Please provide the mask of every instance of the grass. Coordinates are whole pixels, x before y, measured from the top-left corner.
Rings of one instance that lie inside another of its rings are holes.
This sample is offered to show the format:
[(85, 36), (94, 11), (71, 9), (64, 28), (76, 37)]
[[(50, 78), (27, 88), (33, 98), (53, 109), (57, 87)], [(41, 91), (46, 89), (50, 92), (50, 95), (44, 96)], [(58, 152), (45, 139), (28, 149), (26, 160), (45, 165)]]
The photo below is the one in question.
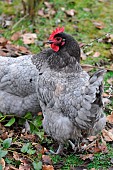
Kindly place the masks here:
[[(26, 32), (36, 32), (33, 30), (38, 30), (37, 37), (38, 37), (38, 41), (42, 41), (46, 40), (53, 29), (58, 26), (64, 26), (66, 32), (73, 35), (78, 42), (81, 42), (86, 44), (97, 38), (102, 36), (109, 32), (113, 35), (113, 15), (112, 17), (113, 9), (113, 0), (99, 2), (98, 0), (75, 0), (77, 1), (72, 0), (68, 0), (64, 2), (63, 0), (50, 0), (49, 2), (53, 4), (53, 7), (56, 12), (55, 16), (50, 16), (47, 18), (41, 17), (37, 15), (35, 19), (35, 26), (30, 22), (29, 17), (22, 21), (13, 29), (11, 27), (4, 29), (1, 26), (0, 29), (4, 30), (3, 36), (10, 40), (11, 36), (17, 31)], [(84, 64), (89, 64), (94, 65), (98, 63), (98, 65), (101, 61), (105, 61), (109, 67), (112, 63), (110, 49), (113, 43), (106, 43), (94, 41), (92, 45), (84, 50), (85, 53), (91, 51), (96, 52), (100, 52), (100, 56), (96, 58), (92, 57), (92, 54), (88, 56), (86, 60), (80, 62)], [(108, 147), (109, 151), (106, 155), (101, 153), (95, 154), (94, 160), (88, 164), (88, 169), (94, 168), (97, 170), (100, 168), (107, 170), (106, 169), (113, 164), (109, 161), (113, 156), (113, 148), (109, 145)], [(15, 24), (21, 17), (20, 11), (22, 7), (21, 2), (16, 0), (13, 5), (8, 5), (4, 2), (0, 2), (0, 14), (4, 13), (8, 16), (14, 14), (14, 18), (13, 20)], [(69, 170), (71, 166), (77, 166), (83, 164), (83, 161), (77, 156), (70, 154), (65, 157), (55, 156), (51, 156), (54, 164), (62, 161), (66, 164), (60, 169), (65, 170)], [(32, 53), (38, 53), (43, 46), (39, 46), (32, 44), (34, 45), (29, 45), (29, 48)], [(107, 79), (113, 77), (113, 71), (108, 71), (105, 76), (105, 85), (108, 86)], [(104, 23), (105, 28), (101, 29), (96, 28), (93, 22), (95, 21)], [(71, 9), (75, 9), (76, 13), (73, 17), (69, 17), (66, 15), (66, 11)], [(15, 41), (12, 43), (25, 46), (20, 38), (18, 41)], [(41, 8), (43, 8), (46, 10), (44, 4), (41, 4)], [(112, 109), (113, 101), (110, 105)], [(64, 7), (64, 11), (60, 8)]]

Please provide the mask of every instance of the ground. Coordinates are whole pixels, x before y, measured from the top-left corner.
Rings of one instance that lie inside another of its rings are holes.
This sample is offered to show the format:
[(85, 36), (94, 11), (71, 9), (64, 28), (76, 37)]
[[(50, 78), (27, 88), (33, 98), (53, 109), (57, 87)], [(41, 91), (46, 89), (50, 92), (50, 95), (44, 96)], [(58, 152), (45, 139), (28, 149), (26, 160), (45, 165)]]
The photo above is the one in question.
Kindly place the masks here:
[[(50, 0), (49, 2), (43, 1), (38, 1), (38, 4), (36, 8), (36, 14), (33, 20), (31, 18), (28, 14), (24, 14), (25, 10), (20, 1), (15, 0), (14, 2), (10, 3), (10, 1), (1, 1), (0, 4), (0, 55), (4, 56), (9, 55), (16, 57), (22, 54), (36, 53), (40, 52), (44, 48), (46, 48), (44, 41), (46, 41), (53, 29), (59, 26), (64, 26), (66, 32), (72, 35), (80, 44), (82, 52), (81, 59), (81, 63), (84, 69), (91, 73), (100, 68), (105, 68), (107, 72), (104, 78), (104, 91), (103, 95), (107, 103), (111, 102), (106, 105), (104, 111), (108, 117), (108, 122), (105, 130), (96, 137), (87, 139), (88, 147), (83, 153), (73, 153), (70, 147), (66, 145), (65, 152), (65, 156), (46, 156), (45, 153), (47, 149), (56, 149), (58, 144), (54, 141), (43, 132), (42, 123), (42, 113), (37, 113), (36, 118), (29, 113), (21, 118), (16, 117), (13, 115), (0, 115), (0, 165), (0, 170), (4, 167), (5, 169), (14, 169), (19, 170), (23, 169), (48, 170), (58, 169), (65, 170), (78, 170), (87, 169), (96, 170), (100, 169), (107, 170), (113, 170), (113, 131), (112, 127), (113, 119), (113, 15), (112, 17), (113, 4), (113, 0), (75, 0), (67, 0), (64, 4), (64, 0)], [(26, 125), (26, 129), (24, 129), (23, 124), (27, 121)]]

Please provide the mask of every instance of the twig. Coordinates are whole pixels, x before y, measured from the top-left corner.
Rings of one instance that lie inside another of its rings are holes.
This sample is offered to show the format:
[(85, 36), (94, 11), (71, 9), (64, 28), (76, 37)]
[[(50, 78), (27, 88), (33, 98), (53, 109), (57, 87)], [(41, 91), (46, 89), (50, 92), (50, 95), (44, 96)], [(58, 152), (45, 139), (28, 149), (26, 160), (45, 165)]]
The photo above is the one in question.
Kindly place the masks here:
[(26, 15), (13, 25), (12, 29), (13, 29), (21, 22), (27, 17), (30, 15), (28, 14), (26, 14)]

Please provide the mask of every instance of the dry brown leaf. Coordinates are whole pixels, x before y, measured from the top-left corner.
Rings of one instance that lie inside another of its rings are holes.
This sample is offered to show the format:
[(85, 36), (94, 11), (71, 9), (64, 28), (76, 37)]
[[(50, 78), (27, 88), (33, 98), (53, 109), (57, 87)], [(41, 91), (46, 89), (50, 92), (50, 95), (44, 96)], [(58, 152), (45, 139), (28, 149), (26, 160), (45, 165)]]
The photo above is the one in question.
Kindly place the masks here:
[(11, 38), (12, 41), (16, 41), (20, 38), (21, 34), (20, 32), (17, 32), (13, 34)]
[(95, 52), (93, 56), (95, 58), (96, 58), (100, 56), (100, 52)]
[(7, 44), (8, 40), (6, 38), (2, 37), (0, 37), (0, 46), (4, 46), (3, 47)]
[(113, 78), (111, 78), (106, 81), (111, 85), (113, 84)]
[(4, 170), (5, 168), (5, 162), (3, 158), (0, 159), (0, 164), (2, 165), (2, 169)]
[(113, 71), (113, 63), (110, 67), (110, 70)]
[(94, 156), (94, 154), (88, 154), (86, 155), (82, 155), (79, 157), (83, 160), (84, 160), (88, 159), (93, 160)]
[(110, 113), (112, 114), (107, 116), (107, 121), (112, 124), (113, 124), (113, 112)]
[(42, 170), (54, 170), (54, 167), (51, 165), (43, 165), (42, 168)]
[(89, 51), (85, 54), (88, 56), (93, 53), (93, 51)]
[(6, 52), (0, 50), (0, 56), (6, 56), (7, 54), (8, 53), (4, 53)]
[(44, 3), (47, 8), (52, 8), (53, 4), (50, 3), (46, 1)]
[(20, 164), (19, 166), (19, 170), (31, 170), (31, 166), (29, 165), (24, 165)]
[(104, 92), (102, 95), (104, 97), (109, 97), (109, 94)]
[(89, 8), (84, 8), (82, 9), (86, 12), (90, 12), (92, 10)]
[(44, 13), (44, 9), (40, 9), (39, 11), (38, 9), (38, 15), (40, 16), (44, 16), (45, 14)]
[(23, 43), (26, 44), (33, 44), (34, 43), (36, 38), (37, 38), (37, 35), (34, 33), (26, 33), (21, 36), (23, 39)]
[(38, 112), (38, 115), (42, 115), (42, 112)]
[(26, 47), (22, 46), (17, 46), (17, 48), (19, 51), (20, 52), (23, 54), (31, 54), (31, 53)]
[(105, 141), (108, 142), (113, 141), (113, 134), (111, 132), (104, 129), (102, 130), (102, 134), (103, 136)]
[(32, 145), (35, 146), (36, 150), (37, 155), (38, 154), (42, 153), (40, 154), (45, 154), (43, 153), (47, 151), (48, 150), (45, 151), (43, 146), (42, 146), (38, 143), (34, 143), (33, 141)]
[(50, 165), (52, 165), (52, 161), (50, 157), (51, 156), (46, 155), (42, 155), (42, 160), (43, 164)]
[(103, 22), (99, 21), (93, 21), (93, 25), (94, 24), (96, 28), (101, 29), (103, 29), (105, 26)]
[(98, 136), (89, 136), (87, 139), (91, 142), (95, 140), (97, 137)]
[(16, 160), (20, 160), (20, 157), (18, 153), (14, 151), (13, 154), (13, 158)]
[(95, 68), (94, 66), (86, 64), (83, 64), (81, 65), (84, 71), (85, 70), (87, 72), (88, 72)]
[(87, 56), (86, 55), (81, 48), (81, 56), (80, 56), (82, 60), (86, 60)]
[(65, 13), (69, 16), (73, 17), (77, 12), (73, 9), (65, 11)]
[(31, 140), (29, 141), (35, 142), (37, 140), (37, 136), (34, 134), (30, 134), (24, 133), (26, 134), (21, 134), (21, 138)]
[(20, 170), (12, 165), (7, 165), (4, 170)]

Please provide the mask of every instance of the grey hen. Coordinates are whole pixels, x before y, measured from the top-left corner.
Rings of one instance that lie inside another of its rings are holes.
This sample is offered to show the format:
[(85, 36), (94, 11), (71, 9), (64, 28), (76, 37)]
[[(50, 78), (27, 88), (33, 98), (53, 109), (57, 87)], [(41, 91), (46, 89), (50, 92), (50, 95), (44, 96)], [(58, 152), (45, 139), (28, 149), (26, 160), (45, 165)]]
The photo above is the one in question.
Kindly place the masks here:
[(37, 79), (37, 83), (36, 87), (38, 96), (44, 117), (43, 122), (43, 127), (46, 133), (50, 135), (53, 138), (59, 143), (59, 147), (56, 153), (57, 154), (61, 153), (63, 149), (63, 145), (68, 142), (72, 145), (73, 149), (75, 145), (71, 142), (74, 141), (76, 145), (80, 140), (87, 136), (92, 134), (97, 133), (103, 129), (106, 122), (106, 118), (102, 110), (102, 95), (103, 87), (102, 85), (104, 70), (97, 71), (94, 75), (90, 77), (87, 72), (83, 71), (79, 63), (80, 59), (80, 49), (78, 44), (71, 35), (64, 33), (64, 28), (58, 28), (49, 36), (49, 41), (52, 49), (48, 49), (44, 52), (43, 52), (38, 55), (33, 56), (32, 61), (36, 66), (40, 73)]
[(41, 110), (39, 104), (37, 95), (35, 87), (35, 83), (38, 75), (38, 71), (31, 61), (32, 55), (25, 55), (27, 56), (23, 56), (16, 58), (8, 57), (4, 57), (0, 56), (0, 112), (6, 113), (8, 114), (10, 113), (18, 115), (23, 115), (27, 112), (36, 113)]

